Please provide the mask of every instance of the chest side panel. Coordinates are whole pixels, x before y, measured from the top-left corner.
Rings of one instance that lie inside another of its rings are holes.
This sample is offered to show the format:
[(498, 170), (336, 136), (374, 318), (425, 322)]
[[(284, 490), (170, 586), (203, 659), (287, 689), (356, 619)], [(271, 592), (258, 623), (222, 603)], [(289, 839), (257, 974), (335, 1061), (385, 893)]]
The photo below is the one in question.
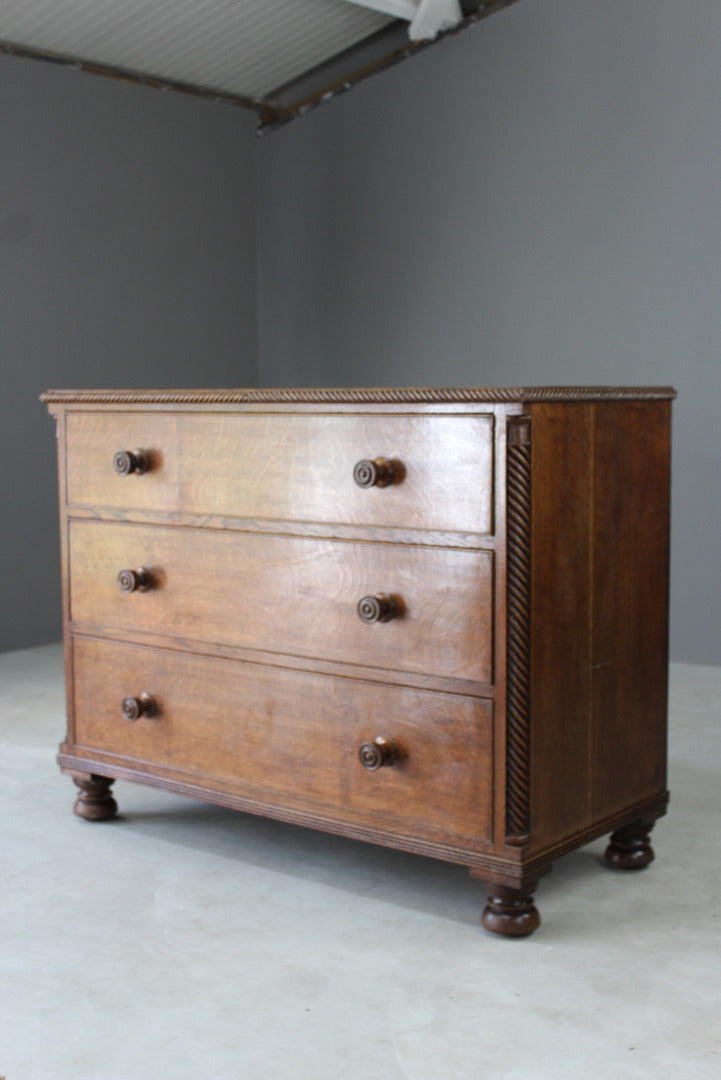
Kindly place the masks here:
[(641, 402), (542, 405), (532, 407), (532, 503), (530, 725), (531, 779), (531, 846), (542, 849), (593, 828), (594, 824), (665, 794), (668, 601), (669, 461), (669, 403)]

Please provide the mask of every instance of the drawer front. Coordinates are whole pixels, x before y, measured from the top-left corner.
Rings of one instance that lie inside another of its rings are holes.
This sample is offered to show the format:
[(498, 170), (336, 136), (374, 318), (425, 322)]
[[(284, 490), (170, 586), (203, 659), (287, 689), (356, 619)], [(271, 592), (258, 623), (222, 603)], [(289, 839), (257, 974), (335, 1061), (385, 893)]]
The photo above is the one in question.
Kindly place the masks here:
[[(268, 520), (298, 521), (482, 533), (491, 533), (493, 415), (267, 414), (113, 412), (70, 412), (67, 416), (67, 459), (68, 501), (71, 505)], [(395, 462), (394, 481), (383, 486), (360, 487), (353, 479), (357, 462), (382, 458)], [(113, 465), (115, 452), (142, 449), (149, 454), (150, 469), (119, 476)]]
[[(152, 773), (155, 767), (211, 789), (225, 790), (289, 808), (301, 807), (343, 822), (371, 825), (383, 831), (422, 838), (487, 842), (491, 836), (492, 711), (490, 703), (463, 696), (406, 689), (237, 662), (79, 638), (74, 641), (75, 742), (78, 747), (122, 757), (131, 768)], [(392, 738), (399, 751), (398, 763), (370, 772), (359, 763), (359, 747), (380, 735)], [(129, 722), (120, 710), (124, 698), (148, 692), (157, 704), (157, 713)]]
[[(278, 535), (74, 520), (69, 526), (71, 571), (70, 613), (75, 626), (109, 631), (115, 636), (130, 636), (139, 631), (184, 639), (488, 683), (492, 682), (492, 556), (489, 552), (363, 542), (322, 540)], [(147, 569), (152, 587), (123, 593), (118, 584), (119, 571)], [(364, 597), (379, 598), (381, 620), (367, 623), (358, 613), (358, 603)], [(391, 597), (394, 606), (383, 610), (383, 597)]]

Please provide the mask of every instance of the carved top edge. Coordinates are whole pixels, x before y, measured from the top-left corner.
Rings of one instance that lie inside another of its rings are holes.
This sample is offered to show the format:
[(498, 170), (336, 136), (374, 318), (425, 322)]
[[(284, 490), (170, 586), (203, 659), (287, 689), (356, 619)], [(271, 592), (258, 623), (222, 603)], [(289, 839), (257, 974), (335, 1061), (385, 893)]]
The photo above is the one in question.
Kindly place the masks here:
[(278, 388), (166, 390), (49, 390), (39, 398), (45, 404), (172, 404), (317, 403), (361, 404), (368, 403), (425, 403), (528, 402), (634, 400), (668, 400), (677, 397), (673, 387), (613, 387), (577, 386), (573, 387), (551, 387), (375, 388)]

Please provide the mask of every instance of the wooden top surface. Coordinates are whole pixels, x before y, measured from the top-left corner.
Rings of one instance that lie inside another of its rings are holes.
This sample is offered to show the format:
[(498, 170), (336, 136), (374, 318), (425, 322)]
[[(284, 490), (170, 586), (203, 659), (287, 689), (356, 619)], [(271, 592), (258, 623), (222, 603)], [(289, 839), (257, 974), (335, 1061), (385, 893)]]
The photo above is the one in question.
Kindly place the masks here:
[(622, 400), (667, 400), (675, 398), (677, 392), (671, 387), (638, 387), (559, 386), (551, 387), (375, 388), (294, 388), (112, 390), (49, 390), (39, 399), (46, 404), (128, 405), (133, 404), (213, 404), (255, 403), (383, 404), (387, 403), (428, 404), (439, 403), (587, 401)]

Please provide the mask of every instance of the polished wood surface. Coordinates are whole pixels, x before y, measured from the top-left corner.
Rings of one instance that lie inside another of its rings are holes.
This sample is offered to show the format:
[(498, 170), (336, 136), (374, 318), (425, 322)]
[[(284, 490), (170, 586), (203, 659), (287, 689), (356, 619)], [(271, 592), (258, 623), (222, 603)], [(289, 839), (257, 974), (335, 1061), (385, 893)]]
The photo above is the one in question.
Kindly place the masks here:
[[(395, 670), (405, 670), (488, 683), (492, 681), (492, 620), (493, 564), (492, 553), (407, 545), (342, 542), (264, 534), (75, 521), (69, 527), (71, 579), (70, 610), (73, 625), (79, 629), (100, 629), (125, 638), (143, 630), (199, 642), (216, 642)], [(395, 618), (369, 620), (358, 616), (359, 601), (372, 598), (376, 590), (393, 598)], [(120, 590), (117, 575), (130, 565), (145, 568), (154, 585), (149, 589)]]
[[(491, 533), (493, 415), (377, 415), (249, 413), (241, 416), (224, 413), (164, 413), (70, 412), (67, 417), (68, 445), (67, 462), (69, 504), (167, 511), (267, 519), (304, 520), (439, 530), (461, 530), (485, 534)], [(388, 486), (361, 488), (353, 479), (358, 461), (379, 456), (395, 460), (395, 478)], [(141, 447), (150, 462), (146, 471), (119, 474), (113, 466), (115, 453)]]
[[(463, 841), (471, 847), (489, 840), (491, 823), (491, 753), (492, 711), (490, 703), (470, 698), (309, 674), (79, 637), (74, 641), (75, 746), (145, 765), (151, 775), (158, 765), (217, 787), (321, 807), (342, 821), (357, 817), (381, 830), (391, 820), (396, 831)], [(360, 748), (382, 734), (397, 746), (397, 763), (372, 774), (359, 761)], [(151, 715), (128, 721), (121, 709), (126, 697), (150, 694), (156, 706)]]
[(591, 817), (602, 816), (628, 804), (634, 798), (650, 796), (665, 789), (667, 764), (666, 740), (668, 683), (669, 528), (670, 508), (671, 427), (670, 402), (651, 407), (640, 401), (621, 411), (617, 404), (594, 412), (594, 454), (601, 467), (595, 470), (593, 517), (593, 642), (591, 751), (590, 755)]
[(56, 407), (79, 406), (93, 408), (113, 406), (162, 409), (173, 406), (211, 407), (215, 409), (240, 406), (244, 409), (262, 404), (282, 408), (292, 406), (301, 409), (313, 405), (348, 407), (354, 412), (368, 405), (377, 408), (419, 406), (426, 409), (429, 405), (516, 405), (520, 403), (547, 402), (670, 401), (676, 398), (675, 388), (668, 386), (536, 386), (396, 387), (334, 387), (270, 388), (266, 387), (186, 389), (50, 389), (39, 397), (52, 411)]
[(525, 937), (534, 932), (540, 926), (540, 915), (534, 903), (533, 893), (538, 883), (533, 881), (522, 888), (518, 888), (495, 884), (489, 894), (487, 904), (482, 913), (481, 920), (486, 929), (506, 937)]
[(85, 820), (94, 822), (108, 820), (114, 817), (117, 813), (117, 804), (111, 792), (112, 779), (88, 773), (89, 774), (77, 773), (72, 774), (79, 793), (73, 808), (76, 815)]
[(614, 868), (626, 870), (631, 869), (644, 869), (654, 860), (655, 855), (651, 845), (649, 835), (655, 824), (655, 819), (652, 815), (639, 820), (611, 834), (610, 842), (605, 851), (605, 858)]
[[(566, 835), (635, 802), (665, 793), (666, 755), (667, 644), (670, 433), (669, 403), (540, 404), (530, 409), (533, 426), (532, 505), (533, 559), (531, 630), (531, 706), (533, 722), (530, 788), (532, 849), (542, 850)], [(562, 484), (559, 480), (559, 460), (564, 463)]]
[(359, 749), (359, 760), (362, 766), (369, 771), (373, 772), (382, 767), (389, 767), (397, 764), (403, 756), (396, 742), (388, 736), (379, 735), (374, 738), (372, 742), (363, 743)]
[(45, 397), (58, 422), (68, 727), (58, 760), (81, 788), (75, 812), (91, 821), (115, 814), (110, 782), (123, 778), (467, 865), (490, 888), (482, 925), (499, 935), (526, 936), (541, 923), (532, 893), (557, 858), (596, 837), (612, 833), (606, 860), (620, 870), (646, 867), (654, 857), (648, 833), (666, 808), (666, 731), (671, 389), (557, 388), (470, 390), (115, 391), (51, 393)]

